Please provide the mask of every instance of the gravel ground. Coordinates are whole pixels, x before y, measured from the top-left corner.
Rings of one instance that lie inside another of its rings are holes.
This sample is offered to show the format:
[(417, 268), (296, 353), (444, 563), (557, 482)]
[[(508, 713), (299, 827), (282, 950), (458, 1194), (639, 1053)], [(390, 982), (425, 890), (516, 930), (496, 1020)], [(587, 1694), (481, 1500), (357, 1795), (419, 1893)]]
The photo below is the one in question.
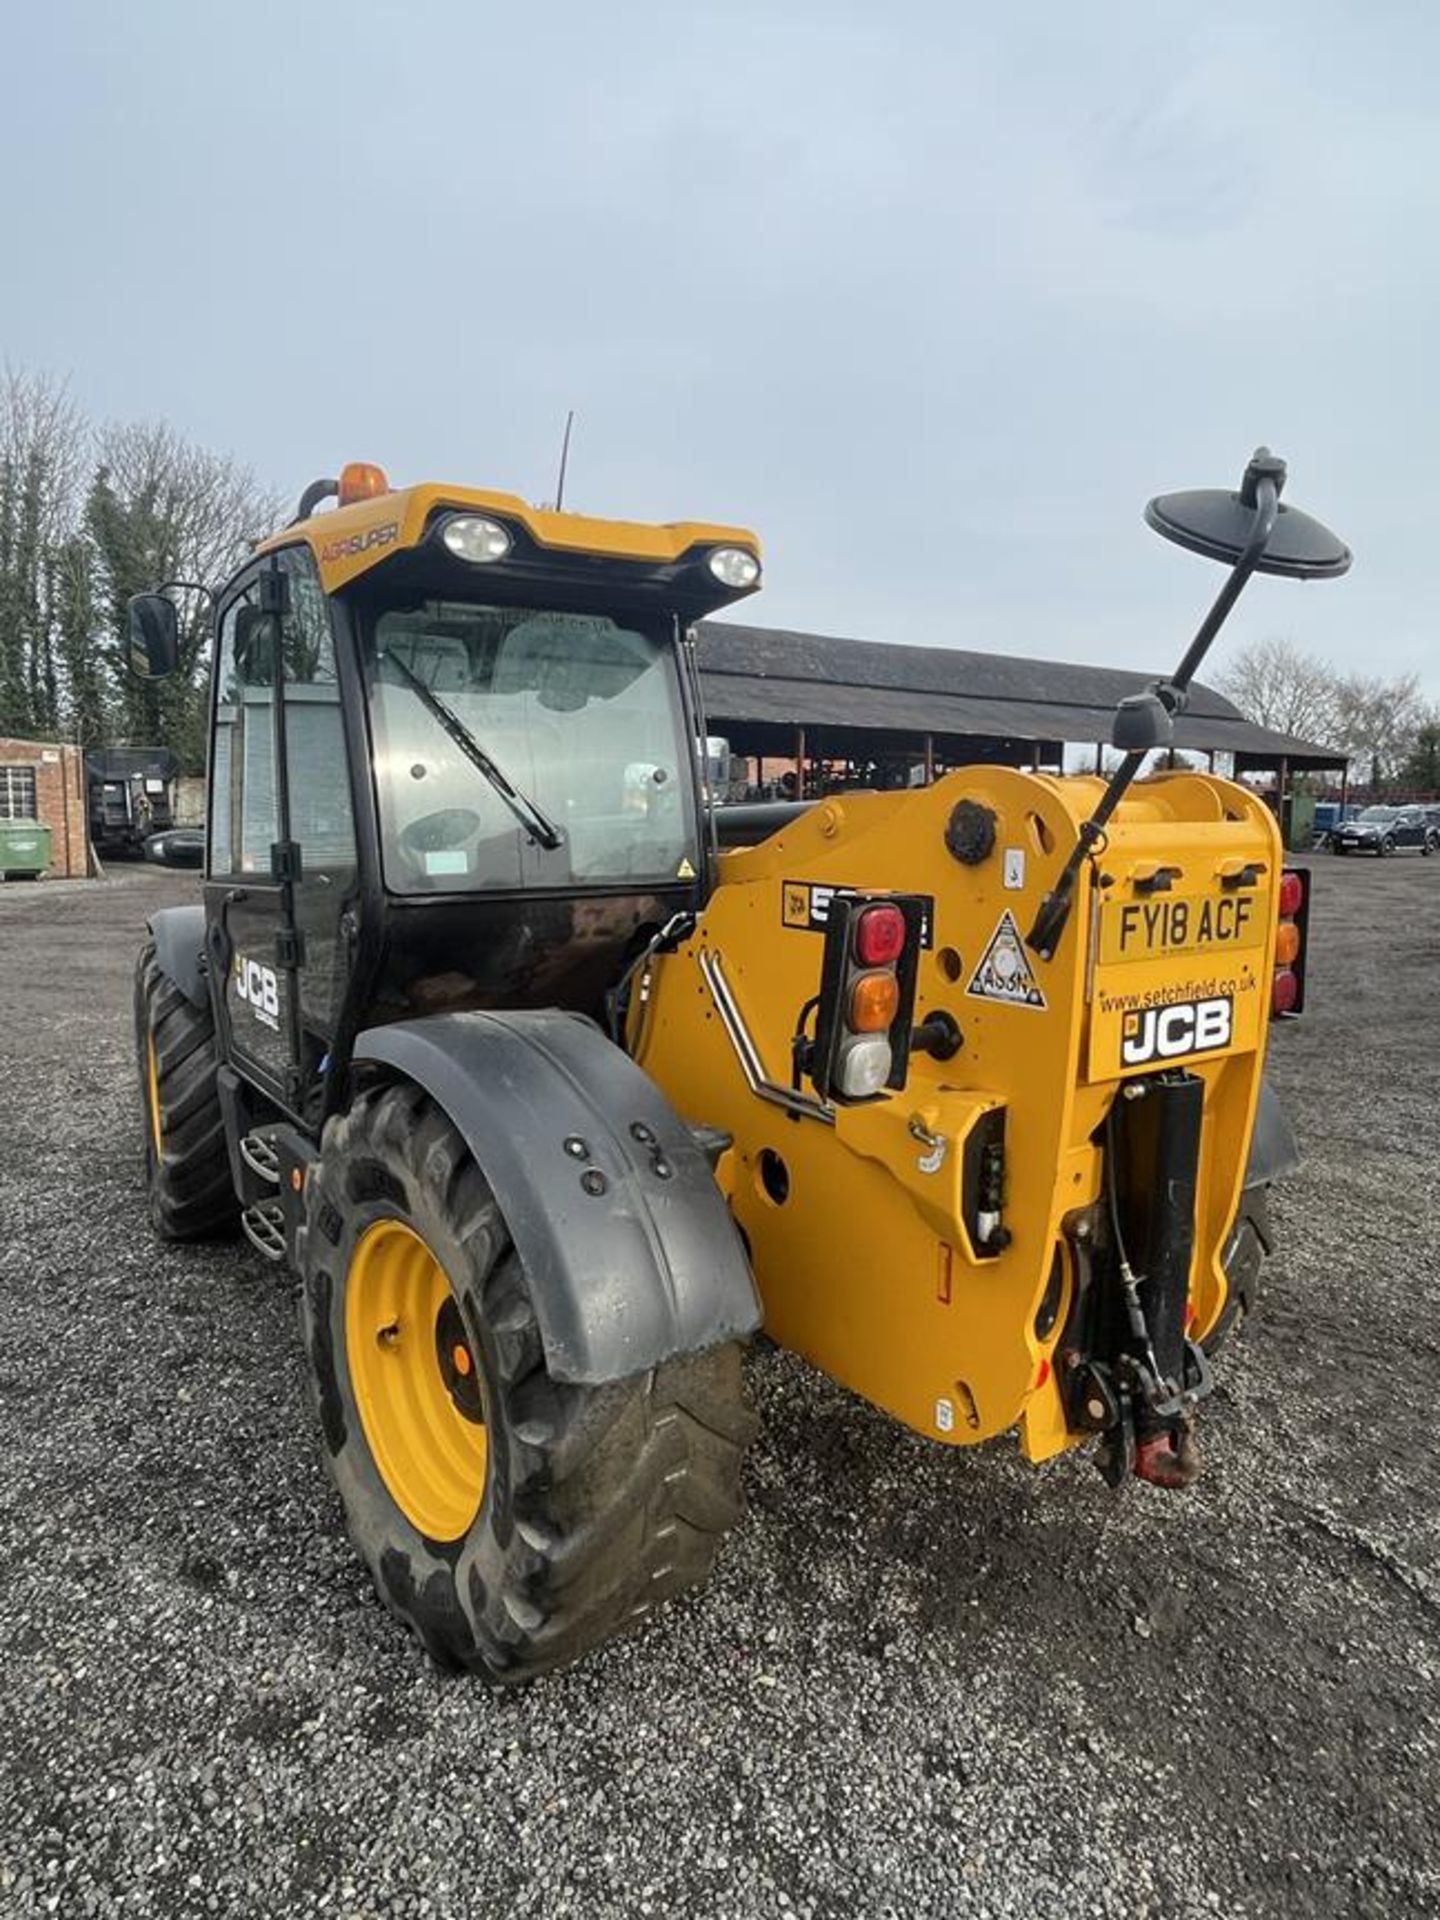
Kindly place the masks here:
[(0, 1168), (0, 1914), (665, 1915), (1433, 1915), (1440, 1910), (1440, 1461), (1435, 1436), (1440, 904), (1440, 860), (1317, 861), (1311, 1015), (1277, 1039), (1274, 1065), (1308, 1155), (1276, 1207), (1283, 1241), (1264, 1311), (1227, 1359), (1203, 1428), (1208, 1471), (1193, 1494), (1106, 1490), (1082, 1456), (1030, 1471), (1007, 1443), (960, 1456), (927, 1447), (777, 1350), (756, 1352), (749, 1370), (764, 1429), (749, 1472), (751, 1511), (709, 1587), (575, 1670), (513, 1694), (437, 1675), (381, 1609), (348, 1546), (307, 1410), (290, 1287), (246, 1251), (159, 1247), (142, 1222), (128, 1022), (129, 974), (145, 911), (195, 890), (187, 878), (133, 868), (91, 888), (0, 887), (2, 1152)]

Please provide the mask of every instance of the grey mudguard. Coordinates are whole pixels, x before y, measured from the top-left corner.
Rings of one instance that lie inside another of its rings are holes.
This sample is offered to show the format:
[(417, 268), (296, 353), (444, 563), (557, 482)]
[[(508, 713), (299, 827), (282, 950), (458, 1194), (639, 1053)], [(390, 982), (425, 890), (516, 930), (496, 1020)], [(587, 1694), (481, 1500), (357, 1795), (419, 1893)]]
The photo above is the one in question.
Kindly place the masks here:
[(1300, 1165), (1301, 1156), (1294, 1132), (1267, 1077), (1263, 1077), (1244, 1184), (1246, 1188), (1269, 1184)]
[(457, 1125), (496, 1195), (531, 1282), (549, 1372), (557, 1379), (590, 1385), (631, 1376), (678, 1355), (749, 1335), (761, 1322), (759, 1304), (739, 1235), (702, 1152), (656, 1085), (590, 1021), (576, 1014), (548, 1010), (444, 1014), (367, 1030), (356, 1039), (354, 1062), (392, 1069), (425, 1088)]
[(155, 942), (157, 964), (193, 1005), (203, 1008), (208, 998), (202, 965), (205, 936), (204, 906), (196, 904), (157, 910), (149, 919), (148, 925)]

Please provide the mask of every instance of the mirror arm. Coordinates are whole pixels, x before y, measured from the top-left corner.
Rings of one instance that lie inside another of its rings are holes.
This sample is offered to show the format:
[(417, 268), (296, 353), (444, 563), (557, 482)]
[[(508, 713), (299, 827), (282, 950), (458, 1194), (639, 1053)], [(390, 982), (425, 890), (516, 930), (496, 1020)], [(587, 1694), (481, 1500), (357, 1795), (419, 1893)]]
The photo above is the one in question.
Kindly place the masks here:
[[(1155, 691), (1172, 712), (1182, 711), (1188, 701), (1188, 687), (1215, 638), (1255, 570), (1273, 532), (1278, 515), (1280, 489), (1283, 484), (1284, 465), (1265, 453), (1263, 459), (1281, 467), (1279, 480), (1267, 467), (1256, 476), (1253, 502), (1249, 502), (1251, 476), (1262, 461), (1263, 449), (1247, 469), (1241, 497), (1256, 507), (1256, 519), (1249, 540), (1201, 624), (1173, 676), (1157, 684)], [(1173, 704), (1170, 696), (1178, 696)]]
[[(1191, 680), (1256, 567), (1275, 528), (1285, 464), (1262, 448), (1254, 456), (1242, 481), (1242, 499), (1256, 509), (1255, 523), (1245, 546), (1172, 677), (1156, 683), (1154, 692), (1171, 714), (1185, 709)], [(1104, 829), (1147, 756), (1142, 751), (1128, 753), (1111, 777), (1091, 817), (1079, 827), (1076, 843), (1053, 887), (1043, 898), (1025, 943), (1043, 959), (1049, 960), (1056, 951), (1068, 920), (1080, 866), (1102, 839)]]

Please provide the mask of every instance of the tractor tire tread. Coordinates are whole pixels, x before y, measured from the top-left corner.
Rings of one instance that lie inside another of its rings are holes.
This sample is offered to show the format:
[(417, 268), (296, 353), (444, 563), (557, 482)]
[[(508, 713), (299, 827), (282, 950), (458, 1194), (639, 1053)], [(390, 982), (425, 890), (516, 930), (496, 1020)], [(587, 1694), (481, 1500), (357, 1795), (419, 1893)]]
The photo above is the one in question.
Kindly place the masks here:
[[(742, 1513), (741, 1468), (756, 1422), (744, 1399), (740, 1350), (735, 1344), (677, 1357), (629, 1379), (596, 1385), (558, 1381), (548, 1372), (531, 1284), (482, 1171), (446, 1114), (418, 1089), (405, 1082), (362, 1092), (347, 1112), (328, 1122), (307, 1192), (307, 1226), (302, 1234), (302, 1326), (330, 1465), (345, 1502), (347, 1525), (384, 1601), (440, 1666), (472, 1670), (499, 1684), (527, 1680), (638, 1624), (660, 1601), (705, 1581), (724, 1535)], [(451, 1251), (446, 1270), (480, 1341), (491, 1431), (491, 1483), (470, 1532), (448, 1548), (416, 1535), (379, 1483), (338, 1358), (346, 1250), (363, 1226), (345, 1218), (376, 1197), (424, 1223), (441, 1210)], [(315, 1224), (327, 1209), (343, 1223), (329, 1240)]]
[[(135, 975), (135, 1019), (150, 1216), (156, 1231), (165, 1239), (187, 1241), (229, 1237), (237, 1230), (239, 1213), (216, 1081), (219, 1056), (210, 1008), (196, 1008), (159, 966), (153, 941), (147, 941), (140, 952)], [(151, 1137), (146, 1040), (154, 1040), (163, 1149), (157, 1158)]]

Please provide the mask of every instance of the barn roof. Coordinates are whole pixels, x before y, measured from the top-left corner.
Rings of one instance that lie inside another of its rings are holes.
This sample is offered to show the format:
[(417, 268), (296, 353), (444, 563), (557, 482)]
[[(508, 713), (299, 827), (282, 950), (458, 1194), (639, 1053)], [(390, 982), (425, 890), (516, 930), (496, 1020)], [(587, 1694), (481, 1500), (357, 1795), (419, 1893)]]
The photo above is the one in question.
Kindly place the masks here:
[[(699, 628), (699, 660), (708, 716), (715, 726), (751, 724), (934, 737), (936, 742), (982, 740), (1108, 743), (1117, 701), (1152, 684), (1154, 676), (1127, 670), (954, 649), (905, 645), (709, 621)], [(1175, 722), (1176, 747), (1237, 754), (1237, 769), (1286, 759), (1298, 766), (1343, 767), (1347, 756), (1336, 749), (1257, 726), (1216, 690), (1195, 682), (1188, 708)]]

